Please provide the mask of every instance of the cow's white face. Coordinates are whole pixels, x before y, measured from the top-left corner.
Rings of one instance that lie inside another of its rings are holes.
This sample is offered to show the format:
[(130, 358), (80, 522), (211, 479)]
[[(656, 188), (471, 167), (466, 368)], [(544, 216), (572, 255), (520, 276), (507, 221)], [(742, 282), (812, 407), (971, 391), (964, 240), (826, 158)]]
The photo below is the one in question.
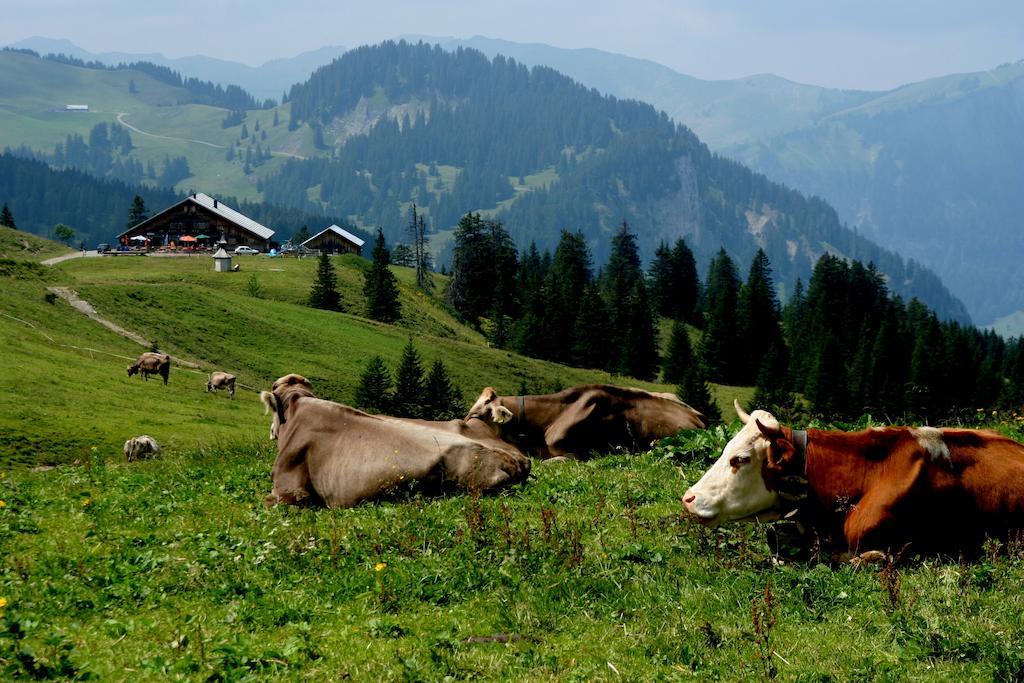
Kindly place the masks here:
[(467, 420), (477, 418), (494, 425), (500, 425), (509, 421), (513, 416), (511, 411), (500, 404), (495, 390), (487, 386), (470, 409), (465, 419)]
[(779, 493), (769, 488), (765, 477), (772, 465), (770, 461), (772, 444), (761, 430), (779, 431), (779, 423), (769, 412), (758, 410), (747, 416), (737, 404), (737, 411), (745, 424), (726, 446), (721, 456), (699, 481), (686, 492), (683, 499), (686, 510), (704, 524), (714, 526), (727, 522), (747, 519), (765, 521), (778, 518)]

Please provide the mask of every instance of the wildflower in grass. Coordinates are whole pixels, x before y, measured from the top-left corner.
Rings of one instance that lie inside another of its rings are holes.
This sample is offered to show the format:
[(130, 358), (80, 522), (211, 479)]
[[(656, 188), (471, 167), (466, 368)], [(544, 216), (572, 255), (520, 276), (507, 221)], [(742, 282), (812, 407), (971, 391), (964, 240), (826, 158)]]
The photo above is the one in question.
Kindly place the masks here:
[(82, 506), (83, 508), (88, 507), (92, 504), (92, 499), (90, 498), (85, 498), (82, 502)]
[(0, 500), (0, 508), (6, 507), (6, 502), (2, 500)]
[(384, 570), (387, 566), (387, 564), (382, 562), (379, 562), (375, 564), (374, 569), (375, 572), (380, 572)]
[(8, 604), (8, 599), (4, 597), (0, 597), (0, 609), (1, 609), (5, 608)]

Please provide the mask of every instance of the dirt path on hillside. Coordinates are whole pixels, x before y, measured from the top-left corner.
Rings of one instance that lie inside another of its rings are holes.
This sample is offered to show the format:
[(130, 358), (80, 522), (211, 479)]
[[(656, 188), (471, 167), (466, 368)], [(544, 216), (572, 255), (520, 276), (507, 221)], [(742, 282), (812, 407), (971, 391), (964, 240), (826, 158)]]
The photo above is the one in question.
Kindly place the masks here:
[[(75, 291), (67, 287), (55, 287), (47, 287), (47, 289), (65, 300), (74, 308), (113, 332), (149, 349), (151, 342), (140, 335), (129, 330), (101, 316), (89, 302), (79, 297)], [(200, 368), (199, 364), (172, 356), (172, 361), (181, 366), (191, 368)]]
[(41, 265), (52, 266), (67, 260), (84, 257), (96, 257), (100, 255), (94, 250), (84, 252), (76, 251), (66, 254), (41, 261)]
[[(135, 132), (145, 136), (161, 139), (176, 141), (188, 142), (203, 145), (217, 149), (225, 149), (227, 146), (196, 139), (186, 138), (156, 134), (142, 130), (126, 122), (123, 118), (129, 113), (125, 112), (118, 112), (117, 117), (118, 123)], [(271, 155), (289, 157), (304, 160), (306, 157), (293, 153), (270, 150)]]

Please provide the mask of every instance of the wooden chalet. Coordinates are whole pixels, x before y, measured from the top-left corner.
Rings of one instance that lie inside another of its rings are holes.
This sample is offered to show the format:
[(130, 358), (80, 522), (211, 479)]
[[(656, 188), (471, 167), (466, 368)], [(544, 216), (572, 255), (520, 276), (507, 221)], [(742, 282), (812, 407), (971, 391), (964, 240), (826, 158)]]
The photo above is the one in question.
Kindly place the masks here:
[(365, 241), (338, 226), (333, 224), (303, 242), (302, 246), (314, 251), (336, 254), (352, 253), (360, 256)]
[(195, 193), (128, 229), (118, 236), (119, 243), (125, 246), (143, 247), (151, 251), (160, 250), (181, 251), (212, 250), (219, 245), (229, 250), (241, 245), (251, 246), (265, 252), (269, 249), (273, 231), (212, 197), (202, 193)]

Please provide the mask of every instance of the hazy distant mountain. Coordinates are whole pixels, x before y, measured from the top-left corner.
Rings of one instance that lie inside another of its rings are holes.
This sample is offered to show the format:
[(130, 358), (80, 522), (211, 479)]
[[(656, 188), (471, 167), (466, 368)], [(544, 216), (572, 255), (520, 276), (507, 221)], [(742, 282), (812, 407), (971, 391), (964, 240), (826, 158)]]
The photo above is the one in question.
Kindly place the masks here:
[(690, 128), (710, 147), (717, 150), (779, 134), (807, 125), (828, 114), (868, 101), (879, 93), (832, 89), (796, 83), (770, 74), (755, 75), (735, 80), (710, 81), (679, 73), (658, 63), (594, 49), (564, 49), (542, 44), (524, 44), (477, 36), (468, 39), (422, 36), (404, 36), (408, 40), (422, 40), (451, 50), (461, 46), (476, 49), (491, 57), (501, 53), (528, 66), (544, 65), (552, 67), (585, 85), (620, 98), (635, 99), (649, 103)]
[(43, 55), (50, 53), (64, 54), (88, 61), (97, 61), (107, 64), (112, 64), (146, 61), (171, 68), (186, 76), (190, 76), (225, 86), (234, 85), (242, 87), (260, 100), (271, 98), (280, 100), (282, 93), (296, 83), (306, 80), (314, 70), (328, 63), (345, 52), (345, 48), (340, 46), (328, 46), (287, 58), (271, 60), (258, 67), (199, 55), (177, 58), (169, 58), (159, 53), (131, 53), (115, 52), (91, 53), (64, 39), (54, 39), (42, 37), (32, 37), (10, 45), (10, 47), (31, 49)]
[[(975, 320), (985, 324), (1024, 308), (1024, 62), (986, 72), (948, 76), (905, 86), (865, 103), (827, 117), (806, 128), (732, 150), (730, 154), (778, 181), (827, 199), (845, 220), (867, 237), (933, 268), (967, 305)], [(1020, 335), (1024, 326), (1011, 331)]]
[(583, 231), (598, 264), (607, 259), (611, 234), (626, 219), (638, 235), (641, 254), (650, 257), (659, 243), (685, 236), (703, 266), (722, 246), (745, 268), (759, 246), (767, 252), (783, 291), (790, 291), (797, 277), (807, 278), (815, 261), (825, 252), (876, 263), (894, 291), (905, 297), (918, 296), (945, 316), (966, 321), (966, 311), (931, 271), (881, 248), (843, 226), (831, 206), (772, 182), (737, 163), (714, 154), (690, 131), (647, 104), (604, 96), (547, 67), (528, 68), (502, 56), (490, 60), (474, 49), (448, 52), (436, 46), (387, 43), (353, 50), (289, 91), (291, 126), (309, 125), (325, 154), (314, 159), (288, 161), (259, 185), (266, 201), (335, 214), (350, 214), (362, 226), (382, 226), (389, 240), (403, 240), (409, 202), (415, 201), (432, 226), (442, 231), (452, 228), (466, 211), (481, 211), (501, 218), (522, 249), (534, 241), (540, 249), (555, 247), (562, 229)]
[(601, 92), (648, 102), (694, 130), (710, 147), (807, 194), (820, 195), (836, 208), (841, 219), (878, 243), (932, 267), (966, 304), (975, 320), (986, 323), (1021, 310), (1021, 315), (1002, 321), (1001, 332), (1024, 333), (1024, 326), (1009, 321), (1024, 321), (1024, 192), (1024, 63), (985, 72), (941, 77), (884, 92), (846, 91), (799, 84), (768, 74), (727, 81), (707, 81), (681, 74), (655, 63), (591, 49), (562, 49), (540, 44), (521, 44), (475, 36), (467, 40), (421, 37), (447, 48), (473, 47), (489, 55), (504, 54), (529, 65), (546, 64)]

